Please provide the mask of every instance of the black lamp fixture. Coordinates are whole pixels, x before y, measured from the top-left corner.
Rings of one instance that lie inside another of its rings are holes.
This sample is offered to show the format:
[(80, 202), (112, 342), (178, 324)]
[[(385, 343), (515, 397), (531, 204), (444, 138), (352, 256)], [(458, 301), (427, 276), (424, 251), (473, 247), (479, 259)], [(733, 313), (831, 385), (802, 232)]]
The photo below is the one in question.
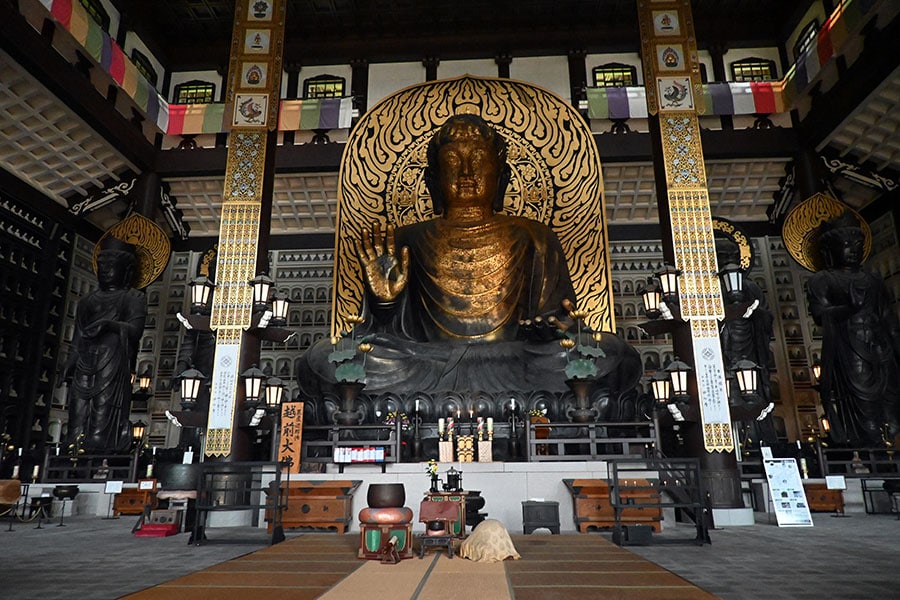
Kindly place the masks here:
[(673, 398), (678, 399), (685, 399), (688, 395), (688, 374), (692, 369), (689, 365), (679, 360), (676, 355), (674, 362), (673, 360), (664, 370), (669, 376), (671, 383), (671, 390)]
[(138, 386), (140, 391), (145, 392), (149, 391), (151, 387), (152, 377), (152, 367), (148, 364), (144, 370), (138, 378)]
[(668, 404), (670, 399), (671, 385), (670, 377), (666, 372), (658, 371), (651, 377), (651, 387), (654, 398), (658, 406)]
[(721, 281), (723, 293), (726, 297), (731, 294), (740, 294), (743, 289), (743, 271), (740, 266), (734, 263), (728, 263), (718, 273)]
[(249, 409), (254, 409), (259, 405), (262, 394), (262, 386), (266, 379), (266, 374), (255, 365), (240, 374), (245, 386), (245, 393), (244, 406)]
[(647, 317), (654, 320), (659, 318), (661, 315), (660, 303), (662, 299), (661, 289), (659, 284), (656, 279), (652, 277), (648, 277), (647, 285), (641, 294), (645, 313)]
[(758, 390), (758, 365), (752, 361), (745, 359), (741, 359), (734, 364), (733, 368), (741, 395), (746, 396), (756, 394)]
[(139, 420), (132, 423), (132, 434), (134, 442), (138, 445), (142, 443), (145, 431), (146, 431), (146, 424)]
[(191, 312), (195, 314), (201, 314), (207, 311), (210, 307), (213, 289), (217, 286), (204, 276), (200, 276), (191, 280), (189, 283), (191, 299)]
[(659, 280), (661, 288), (662, 300), (667, 302), (678, 296), (678, 278), (683, 271), (665, 263), (661, 269), (654, 274)]
[(181, 402), (182, 408), (187, 411), (193, 409), (196, 405), (199, 395), (202, 383), (206, 378), (201, 372), (192, 368), (184, 371), (179, 375), (181, 395)]
[(289, 301), (287, 293), (282, 292), (277, 292), (273, 295), (272, 302), (272, 316), (269, 323), (280, 328), (288, 324), (287, 323)]
[(269, 377), (266, 382), (265, 393), (266, 411), (272, 414), (277, 414), (280, 410), (284, 389), (283, 381), (279, 378), (275, 377)]
[(270, 288), (274, 285), (274, 280), (264, 273), (263, 274), (259, 274), (247, 283), (253, 288), (253, 303), (255, 308), (265, 308), (268, 304)]

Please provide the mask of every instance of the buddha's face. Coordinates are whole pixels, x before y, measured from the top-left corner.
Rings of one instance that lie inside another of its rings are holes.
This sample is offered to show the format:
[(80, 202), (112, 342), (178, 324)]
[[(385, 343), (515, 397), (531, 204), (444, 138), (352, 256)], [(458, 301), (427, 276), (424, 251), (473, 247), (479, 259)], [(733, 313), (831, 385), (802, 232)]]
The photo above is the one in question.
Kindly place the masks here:
[(832, 255), (836, 266), (841, 267), (857, 267), (862, 263), (864, 248), (864, 236), (857, 230), (848, 230), (837, 236), (833, 243)]
[(447, 206), (491, 206), (497, 194), (500, 169), (500, 161), (495, 148), (472, 124), (460, 123), (455, 125), (450, 133), (451, 141), (444, 144), (438, 152), (439, 182)]
[(130, 286), (133, 269), (133, 257), (126, 253), (110, 250), (102, 250), (97, 257), (97, 276), (99, 288), (103, 290), (113, 290), (126, 289)]

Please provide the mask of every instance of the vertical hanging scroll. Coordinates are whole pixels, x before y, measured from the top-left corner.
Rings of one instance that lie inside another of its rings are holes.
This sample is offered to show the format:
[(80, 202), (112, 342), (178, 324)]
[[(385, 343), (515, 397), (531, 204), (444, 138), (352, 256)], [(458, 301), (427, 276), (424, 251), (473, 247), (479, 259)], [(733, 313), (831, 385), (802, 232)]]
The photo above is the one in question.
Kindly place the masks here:
[(247, 282), (255, 276), (267, 139), (277, 125), (281, 77), (285, 11), (285, 0), (236, 0), (225, 110), (231, 121), (221, 217), (219, 248), (217, 259), (217, 290), (212, 307), (211, 326), (217, 333), (205, 453), (208, 457), (230, 455), (244, 330), (250, 326), (252, 314), (252, 294)]
[(689, 0), (637, 0), (642, 44), (642, 59), (649, 114), (658, 116), (666, 177), (667, 193), (676, 265), (682, 272), (679, 291), (682, 317), (690, 321), (704, 442), (707, 451), (734, 451), (729, 408), (726, 395), (721, 348), (718, 336), (717, 319), (725, 317), (717, 271), (714, 238), (698, 117), (705, 105), (699, 101), (701, 86), (697, 48)]

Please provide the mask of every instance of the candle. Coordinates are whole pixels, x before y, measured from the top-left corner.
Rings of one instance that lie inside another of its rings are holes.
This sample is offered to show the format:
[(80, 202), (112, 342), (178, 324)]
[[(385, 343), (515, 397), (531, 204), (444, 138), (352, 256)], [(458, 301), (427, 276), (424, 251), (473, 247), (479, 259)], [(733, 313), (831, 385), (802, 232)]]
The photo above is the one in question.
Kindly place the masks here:
[(37, 480), (39, 473), (39, 467), (38, 465), (34, 465), (32, 473), (32, 478), (33, 480)]
[[(18, 448), (18, 456), (21, 457), (23, 453), (23, 448), (19, 447), (21, 448)], [(799, 441), (798, 443), (798, 448), (799, 446)]]
[(484, 420), (480, 415), (477, 419), (477, 433), (479, 441), (483, 440), (484, 426)]
[(20, 476), (19, 475), (20, 466), (18, 464), (13, 466), (12, 479), (16, 479)]
[(55, 450), (56, 457), (57, 456), (59, 456), (60, 450), (59, 446), (57, 446)]
[(147, 465), (146, 474), (146, 478), (152, 478), (153, 474), (153, 464), (151, 463)]
[(152, 449), (152, 454), (155, 458), (156, 450), (157, 452), (157, 447), (153, 446)]
[(513, 398), (511, 398), (511, 410), (514, 411), (515, 411), (516, 406), (515, 399)]
[(420, 403), (419, 399), (416, 399), (415, 402), (415, 412), (419, 412)]
[(438, 421), (438, 431), (439, 435), (443, 435), (445, 428), (445, 422), (444, 418), (439, 418)]
[(489, 433), (492, 433), (494, 429), (494, 421), (492, 417), (488, 417), (487, 420), (487, 429)]
[(448, 437), (452, 438), (453, 434), (454, 424), (454, 418), (452, 417), (448, 417), (447, 422), (447, 429)]

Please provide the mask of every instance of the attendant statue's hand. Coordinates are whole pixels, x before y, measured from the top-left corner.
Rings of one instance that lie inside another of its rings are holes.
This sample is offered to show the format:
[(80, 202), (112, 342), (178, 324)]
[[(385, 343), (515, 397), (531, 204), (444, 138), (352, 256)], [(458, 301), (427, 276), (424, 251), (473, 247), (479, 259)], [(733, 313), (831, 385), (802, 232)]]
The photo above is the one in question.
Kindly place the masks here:
[(376, 222), (373, 233), (366, 229), (363, 233), (362, 239), (356, 246), (369, 288), (375, 297), (384, 302), (394, 301), (405, 288), (408, 281), (409, 255), (409, 249), (405, 247), (401, 248), (399, 262), (396, 255), (395, 236), (395, 229), (393, 225), (387, 225), (386, 231), (382, 232), (380, 224)]

